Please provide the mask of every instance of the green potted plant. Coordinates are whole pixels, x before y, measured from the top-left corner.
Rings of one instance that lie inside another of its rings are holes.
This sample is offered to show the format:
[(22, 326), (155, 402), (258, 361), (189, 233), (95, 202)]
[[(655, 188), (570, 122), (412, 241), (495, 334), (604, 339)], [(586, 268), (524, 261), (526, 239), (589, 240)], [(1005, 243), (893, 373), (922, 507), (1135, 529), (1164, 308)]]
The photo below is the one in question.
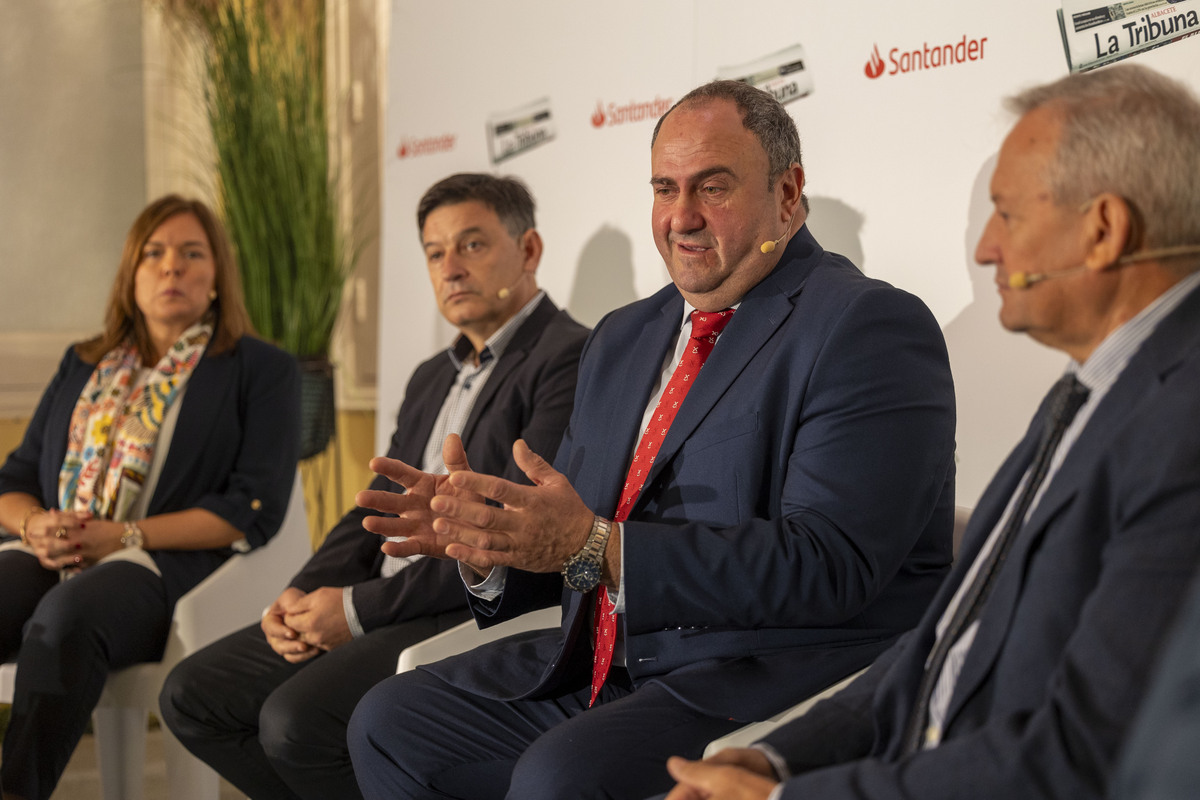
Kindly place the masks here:
[(302, 458), (322, 453), (332, 434), (334, 423), (333, 371), (328, 354), (346, 280), (354, 266), (356, 253), (343, 230), (339, 213), (337, 169), (331, 161), (325, 96), (325, 0), (172, 0), (170, 12), (205, 38), (206, 108), (216, 154), (216, 201), (237, 252), (247, 308), (260, 335), (298, 356), (304, 375)]

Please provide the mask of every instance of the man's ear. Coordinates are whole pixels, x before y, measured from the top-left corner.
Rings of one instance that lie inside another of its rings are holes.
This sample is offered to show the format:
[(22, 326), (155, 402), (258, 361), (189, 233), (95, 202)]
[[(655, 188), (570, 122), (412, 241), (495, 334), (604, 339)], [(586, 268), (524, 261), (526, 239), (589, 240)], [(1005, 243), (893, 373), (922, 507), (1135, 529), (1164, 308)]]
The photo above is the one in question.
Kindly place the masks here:
[(538, 267), (543, 250), (543, 241), (536, 229), (530, 228), (522, 235), (519, 243), (523, 258), (523, 271), (530, 273), (534, 273)]
[(802, 206), (802, 200), (805, 181), (805, 174), (799, 163), (793, 162), (780, 178), (777, 187), (780, 203), (780, 224), (786, 224), (792, 221), (792, 232), (800, 228), (803, 224), (806, 217), (806, 210)]
[(1122, 256), (1134, 251), (1141, 246), (1141, 228), (1136, 212), (1125, 199), (1113, 193), (1104, 192), (1090, 200), (1084, 211), (1085, 217), (1084, 235), (1086, 239), (1087, 254), (1083, 262), (1089, 270), (1101, 271), (1114, 266)]

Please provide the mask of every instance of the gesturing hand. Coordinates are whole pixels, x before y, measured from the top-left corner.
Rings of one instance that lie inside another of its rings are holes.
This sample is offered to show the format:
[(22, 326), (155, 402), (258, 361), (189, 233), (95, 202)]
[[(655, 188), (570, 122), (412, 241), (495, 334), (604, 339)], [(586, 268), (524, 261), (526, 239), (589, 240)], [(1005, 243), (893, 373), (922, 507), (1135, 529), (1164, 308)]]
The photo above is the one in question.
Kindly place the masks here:
[[(526, 486), (465, 470), (451, 472), (448, 482), (453, 492), (439, 492), (429, 503), (434, 519), (431, 526), (444, 553), (483, 574), (497, 566), (511, 566), (534, 572), (558, 572), (566, 559), (583, 547), (595, 517), (565, 477), (529, 448), (522, 439), (513, 445), (514, 461), (534, 485)], [(503, 507), (487, 505), (483, 497), (502, 503)]]
[[(452, 486), (448, 481), (449, 475), (435, 475), (424, 472), (395, 459), (376, 457), (368, 465), (375, 472), (406, 488), (406, 493), (369, 490), (359, 491), (355, 502), (360, 506), (396, 516), (392, 517), (367, 517), (362, 524), (365, 529), (385, 537), (407, 537), (406, 541), (385, 543), (380, 547), (386, 554), (399, 557), (418, 555), (447, 558), (444, 549), (432, 527), (435, 515), (430, 508), (430, 499), (442, 495), (458, 497), (465, 500), (479, 500), (478, 496)], [(450, 434), (443, 444), (443, 460), (449, 472), (469, 472), (470, 468), (461, 439), (457, 434)]]

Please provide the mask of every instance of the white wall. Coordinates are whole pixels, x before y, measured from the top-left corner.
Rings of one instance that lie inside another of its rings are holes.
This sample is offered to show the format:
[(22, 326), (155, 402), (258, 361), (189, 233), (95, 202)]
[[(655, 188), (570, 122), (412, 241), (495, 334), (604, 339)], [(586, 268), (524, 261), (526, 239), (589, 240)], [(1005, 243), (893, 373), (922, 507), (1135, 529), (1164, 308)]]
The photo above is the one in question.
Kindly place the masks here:
[[(1000, 330), (990, 272), (974, 266), (971, 254), (989, 210), (987, 184), (996, 151), (1011, 121), (1000, 109), (1000, 97), (1068, 72), (1055, 13), (1062, 5), (1046, 0), (983, 3), (946, 0), (836, 2), (784, 0), (619, 0), (586, 4), (515, 0), (499, 4), (454, 0), (432, 3), (392, 0), (384, 154), (383, 260), (377, 446), (385, 447), (408, 374), (453, 335), (432, 304), (414, 221), (416, 201), (432, 182), (462, 169), (514, 174), (528, 181), (539, 203), (538, 222), (547, 246), (539, 278), (554, 299), (590, 324), (606, 309), (651, 293), (669, 280), (649, 234), (649, 139), (655, 117), (594, 127), (595, 110), (675, 99), (730, 65), (747, 64), (800, 44), (814, 91), (786, 105), (800, 129), (813, 211), (808, 225), (825, 247), (852, 256), (866, 272), (922, 296), (945, 329), (956, 379), (959, 411), (959, 502), (972, 506), (1001, 459), (1022, 432), (1037, 403), (1066, 361), (1063, 356)], [(553, 137), (493, 166), (486, 123), (543, 99), (551, 114)], [(888, 54), (961, 41), (982, 42), (982, 58), (940, 68), (892, 74)], [(1135, 56), (1138, 60), (1200, 86), (1200, 37)], [(873, 80), (864, 71), (877, 46), (886, 72)], [(1200, 7), (1200, 0), (1181, 0), (1177, 6)]]
[(81, 334), (98, 332), (128, 226), (145, 203), (141, 30), (142, 0), (1, 0), (0, 5), (0, 357), (0, 414), (30, 415), (66, 344)]

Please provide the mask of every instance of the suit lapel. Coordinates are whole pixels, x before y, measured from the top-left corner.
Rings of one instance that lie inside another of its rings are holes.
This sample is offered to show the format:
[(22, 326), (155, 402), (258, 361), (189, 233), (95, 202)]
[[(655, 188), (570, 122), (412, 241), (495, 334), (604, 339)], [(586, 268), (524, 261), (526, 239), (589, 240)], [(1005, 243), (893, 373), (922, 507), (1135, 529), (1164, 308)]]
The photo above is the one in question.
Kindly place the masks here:
[[(1111, 437), (1147, 398), (1155, 397), (1165, 379), (1195, 348), (1200, 334), (1187, 321), (1200, 312), (1200, 292), (1194, 292), (1163, 321), (1132, 358), (1116, 382), (1099, 404), (1017, 536), (982, 617), (977, 635), (958, 681), (947, 715), (948, 724), (985, 679), (1006, 640), (1036, 545), (1047, 533), (1053, 521), (1085, 489), (1083, 485), (1104, 455)], [(1024, 444), (1036, 446), (1043, 424), (1046, 407), (1042, 404)], [(1001, 496), (1006, 505), (1016, 484)], [(1031, 449), (1018, 475), (1022, 475), (1032, 456)]]
[(718, 340), (717, 345), (701, 370), (699, 379), (689, 391), (664, 441), (647, 480), (648, 486), (674, 457), (733, 384), (755, 355), (779, 328), (793, 311), (791, 299), (780, 294), (744, 301)]
[(162, 511), (160, 499), (174, 496), (177, 482), (189, 479), (205, 450), (205, 440), (212, 435), (234, 435), (220, 420), (221, 413), (227, 409), (223, 395), (237, 389), (238, 359), (231, 352), (216, 356), (203, 356), (188, 381), (177, 421), (159, 479), (147, 511), (151, 515)]
[[(1031, 462), (1037, 447), (1041, 413), (1035, 414), (1035, 423), (1006, 459), (982, 496), (980, 502), (972, 512), (951, 572), (943, 582), (930, 605), (924, 624), (928, 625), (931, 637), (941, 617), (980, 551), (988, 536), (995, 527), (1019, 481)], [(921, 653), (921, 661), (925, 660), (927, 654)]]
[(462, 436), (465, 441), (469, 441), (469, 437), (491, 404), (506, 376), (514, 372), (527, 357), (530, 350), (537, 341), (537, 337), (548, 325), (551, 317), (557, 313), (557, 307), (545, 295), (530, 315), (520, 326), (498, 361), (491, 375), (478, 396), (464, 427)]
[(401, 460), (411, 465), (419, 465), (424, 469), (424, 453), (438, 416), (457, 374), (449, 355), (443, 351), (436, 373), (430, 381), (428, 395), (429, 401), (414, 409), (413, 423), (405, 427), (401, 434)]
[[(605, 449), (603, 469), (597, 474), (608, 476), (609, 485), (598, 490), (597, 503), (604, 515), (614, 513), (632, 458), (632, 453), (643, 433), (641, 422), (654, 387), (661, 376), (665, 359), (677, 341), (683, 316), (683, 300), (677, 292), (666, 293), (662, 303), (625, 352), (628, 356), (623, 364), (614, 366), (606, 373), (622, 375), (622, 380), (605, 389), (613, 393), (611, 402), (607, 404), (609, 417), (604, 426), (616, 435), (626, 431), (624, 447), (617, 442)], [(653, 480), (653, 471), (646, 481)]]
[[(700, 377), (689, 391), (663, 443), (647, 478), (646, 485), (650, 486), (673, 459), (758, 352), (785, 323), (795, 309), (795, 299), (823, 252), (804, 226), (794, 236), (776, 269), (746, 295), (701, 370)], [(634, 514), (648, 496), (644, 490), (634, 509)]]

